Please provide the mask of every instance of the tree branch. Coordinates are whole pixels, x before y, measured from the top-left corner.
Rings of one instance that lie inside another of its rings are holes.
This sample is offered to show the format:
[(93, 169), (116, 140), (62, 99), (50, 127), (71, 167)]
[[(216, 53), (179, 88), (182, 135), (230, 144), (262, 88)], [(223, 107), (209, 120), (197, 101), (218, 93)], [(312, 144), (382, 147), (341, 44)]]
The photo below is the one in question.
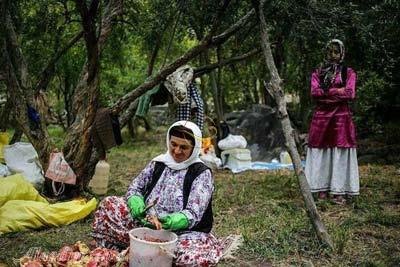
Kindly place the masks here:
[(99, 52), (101, 53), (102, 50), (109, 35), (110, 34), (115, 21), (116, 21), (116, 17), (122, 14), (123, 8), (122, 0), (113, 0), (108, 2), (108, 4), (105, 9), (105, 12), (102, 19), (101, 30), (98, 42)]
[[(76, 5), (82, 19), (82, 25), (84, 33), (85, 44), (87, 52), (87, 72), (88, 76), (87, 81), (89, 82), (94, 79), (97, 74), (98, 70), (98, 47), (96, 33), (95, 14), (90, 13), (86, 5), (86, 2), (82, 0), (76, 0)], [(91, 6), (92, 12), (95, 8), (96, 10), (95, 6)], [(97, 1), (93, 0), (92, 4), (95, 5)]]
[(214, 45), (220, 44), (224, 42), (239, 30), (245, 26), (250, 20), (255, 13), (254, 9), (253, 9), (250, 11), (233, 25), (225, 31), (222, 33), (216, 36), (212, 37), (211, 43)]
[(129, 105), (132, 102), (138, 97), (158, 84), (166, 78), (170, 74), (176, 70), (179, 67), (183, 65), (209, 47), (209, 44), (207, 40), (202, 40), (199, 45), (195, 46), (183, 55), (170, 64), (165, 67), (154, 76), (143, 83), (132, 91), (128, 93), (122, 97), (113, 105), (112, 110), (113, 114), (118, 114), (122, 111), (126, 109)]
[(218, 6), (217, 11), (214, 17), (213, 18), (213, 22), (212, 22), (210, 30), (207, 36), (206, 35), (206, 40), (208, 40), (212, 38), (212, 37), (219, 27), (221, 20), (226, 9), (230, 2), (230, 0), (221, 0)]
[(18, 79), (16, 75), (16, 71), (11, 59), (10, 55), (6, 49), (5, 41), (1, 49), (2, 59), (4, 66), (5, 72), (7, 76), (7, 86), (9, 94), (10, 99), (8, 99), (12, 101), (15, 118), (18, 123), (17, 129), (19, 129), (23, 131), (38, 153), (42, 166), (45, 170), (47, 168), (49, 152), (50, 152), (49, 139), (47, 129), (45, 129), (44, 123), (41, 119), (39, 128), (34, 131), (30, 131), (29, 124), (29, 119), (26, 110), (26, 106), (28, 103), (32, 105), (33, 99), (26, 97), (30, 94), (24, 91), (32, 90), (29, 88), (25, 88), (21, 87), (21, 83)]
[(136, 25), (129, 21), (124, 19), (119, 19), (115, 20), (116, 23), (120, 23), (128, 25), (134, 29), (137, 29), (137, 25)]
[(272, 93), (277, 104), (278, 110), (278, 117), (281, 122), (282, 128), (284, 134), (286, 146), (292, 159), (293, 165), (298, 181), (299, 185), (309, 217), (319, 239), (323, 243), (333, 249), (333, 243), (319, 215), (311, 193), (310, 188), (305, 175), (304, 170), (301, 164), (300, 156), (297, 149), (294, 137), (294, 132), (287, 112), (285, 99), (284, 98), (284, 91), (282, 85), (282, 81), (280, 77), (273, 58), (267, 27), (263, 11), (263, 4), (264, 0), (261, 1), (257, 0), (251, 0), (256, 13), (260, 27), (260, 34), (261, 44), (266, 65), (271, 75), (270, 87), (268, 86)]
[(57, 51), (53, 58), (49, 61), (47, 65), (42, 72), (40, 76), (41, 77), (36, 87), (36, 91), (42, 90), (45, 91), (52, 78), (54, 74), (55, 66), (56, 63), (60, 58), (63, 55), (77, 42), (81, 39), (83, 35), (83, 31), (81, 31), (74, 37), (69, 41), (65, 47), (60, 50)]
[(92, 3), (91, 1), (89, 9), (88, 11), (90, 15), (90, 16), (94, 17), (96, 16), (99, 4), (99, 0), (92, 0)]
[(199, 67), (195, 69), (194, 70), (194, 75), (195, 77), (199, 77), (214, 70), (214, 69), (223, 67), (238, 62), (242, 61), (251, 57), (261, 52), (261, 48), (256, 48), (242, 55), (219, 61), (219, 62)]
[(18, 44), (17, 37), (15, 32), (14, 27), (10, 14), (7, 12), (5, 19), (5, 37), (7, 40), (7, 48), (10, 60), (17, 78), (19, 82), (19, 86), (20, 86), (24, 89), (23, 91), (29, 95), (33, 96), (31, 89), (29, 78), (28, 70), (25, 59), (20, 48)]
[[(194, 47), (178, 58), (173, 62), (162, 69), (154, 76), (146, 81), (136, 88), (119, 99), (112, 107), (112, 113), (117, 114), (126, 109), (129, 105), (132, 102), (138, 97), (158, 84), (179, 67), (185, 64), (192, 59), (212, 46), (220, 44), (226, 41), (234, 34), (244, 25), (245, 25), (251, 16), (249, 15), (254, 14), (253, 10), (246, 15), (220, 35), (214, 36), (214, 37), (209, 35), (214, 31), (212, 31), (200, 41), (198, 45)], [(214, 21), (214, 25), (218, 24), (218, 21)], [(221, 15), (218, 17), (221, 18)]]

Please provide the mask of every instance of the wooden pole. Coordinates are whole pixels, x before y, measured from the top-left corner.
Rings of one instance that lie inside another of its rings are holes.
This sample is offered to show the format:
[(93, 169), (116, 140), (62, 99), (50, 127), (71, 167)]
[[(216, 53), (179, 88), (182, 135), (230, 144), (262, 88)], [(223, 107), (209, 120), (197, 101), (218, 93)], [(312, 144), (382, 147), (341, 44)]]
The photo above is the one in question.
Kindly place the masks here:
[(263, 11), (263, 1), (253, 0), (252, 1), (260, 26), (260, 33), (262, 49), (266, 63), (271, 75), (271, 80), (267, 88), (274, 97), (277, 104), (278, 112), (278, 117), (281, 122), (284, 135), (286, 142), (286, 146), (291, 157), (300, 188), (309, 217), (320, 241), (332, 249), (334, 246), (332, 241), (319, 215), (315, 204), (301, 163), (300, 156), (297, 149), (294, 137), (294, 133), (287, 111), (282, 82), (273, 59), (266, 23)]

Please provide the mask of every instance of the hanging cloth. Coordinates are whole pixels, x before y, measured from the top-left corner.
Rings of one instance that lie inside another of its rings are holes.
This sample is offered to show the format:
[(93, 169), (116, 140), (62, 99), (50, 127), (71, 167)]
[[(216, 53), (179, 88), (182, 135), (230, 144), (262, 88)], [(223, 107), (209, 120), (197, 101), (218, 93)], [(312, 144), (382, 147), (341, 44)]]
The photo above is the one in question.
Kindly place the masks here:
[(167, 89), (173, 96), (174, 101), (179, 104), (184, 104), (188, 103), (188, 99), (189, 97), (187, 88), (193, 79), (193, 69), (189, 65), (185, 65), (180, 67), (174, 72), (167, 77), (164, 85)]

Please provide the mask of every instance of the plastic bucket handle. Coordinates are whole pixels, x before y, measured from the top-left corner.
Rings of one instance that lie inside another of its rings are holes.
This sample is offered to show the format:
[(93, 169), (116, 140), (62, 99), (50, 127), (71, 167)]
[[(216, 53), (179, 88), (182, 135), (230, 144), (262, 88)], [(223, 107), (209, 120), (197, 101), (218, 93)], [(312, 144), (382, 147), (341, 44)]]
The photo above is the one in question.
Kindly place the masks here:
[(160, 250), (167, 255), (173, 258), (177, 257), (176, 256), (174, 253), (165, 248), (161, 245), (159, 245)]

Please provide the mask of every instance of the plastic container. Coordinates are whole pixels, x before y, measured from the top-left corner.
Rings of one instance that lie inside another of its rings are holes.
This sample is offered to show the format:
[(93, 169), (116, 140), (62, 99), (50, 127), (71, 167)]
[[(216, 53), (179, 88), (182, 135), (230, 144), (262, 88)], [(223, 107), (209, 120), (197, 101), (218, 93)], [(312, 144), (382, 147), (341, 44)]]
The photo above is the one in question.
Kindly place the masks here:
[(103, 195), (107, 193), (108, 183), (110, 171), (110, 166), (105, 160), (101, 160), (96, 164), (95, 171), (95, 172), (89, 184), (89, 186), (95, 194), (99, 195)]
[[(129, 267), (171, 267), (173, 262), (174, 254), (178, 237), (175, 233), (169, 231), (163, 230), (154, 230), (147, 228), (136, 228), (129, 232), (130, 241), (129, 260)], [(166, 242), (154, 242), (146, 241), (146, 239), (158, 239)]]
[(287, 151), (282, 151), (280, 154), (280, 163), (285, 164), (291, 164), (292, 162), (290, 155)]
[(234, 148), (236, 149), (231, 149), (225, 150), (221, 153), (221, 157), (222, 161), (224, 167), (230, 168), (231, 170), (250, 169), (251, 167), (251, 151), (248, 149), (238, 148)]

